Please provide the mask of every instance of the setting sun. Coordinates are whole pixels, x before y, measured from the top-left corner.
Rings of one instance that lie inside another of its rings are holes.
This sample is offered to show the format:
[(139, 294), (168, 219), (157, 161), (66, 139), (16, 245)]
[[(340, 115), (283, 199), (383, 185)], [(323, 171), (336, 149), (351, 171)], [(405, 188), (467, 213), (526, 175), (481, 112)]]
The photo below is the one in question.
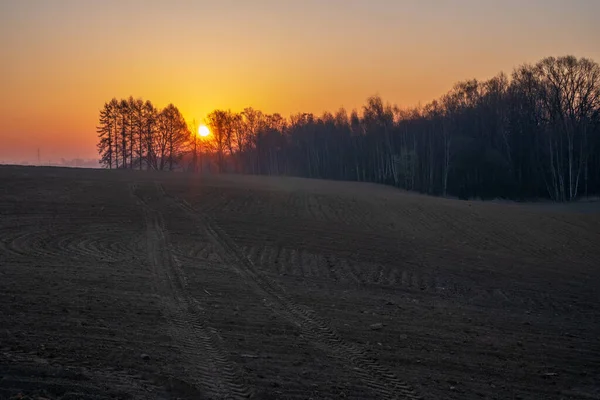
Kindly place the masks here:
[(201, 125), (198, 130), (198, 132), (199, 136), (204, 137), (206, 137), (210, 135), (210, 131), (208, 127), (204, 125)]

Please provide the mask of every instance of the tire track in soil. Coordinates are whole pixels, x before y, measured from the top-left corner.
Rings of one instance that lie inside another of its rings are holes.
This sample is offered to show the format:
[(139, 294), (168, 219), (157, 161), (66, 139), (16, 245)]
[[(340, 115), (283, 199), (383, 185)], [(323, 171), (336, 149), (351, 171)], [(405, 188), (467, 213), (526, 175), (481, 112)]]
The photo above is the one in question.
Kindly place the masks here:
[(218, 256), (215, 251), (213, 247), (210, 243), (201, 242), (197, 242), (192, 245), (182, 246), (184, 245), (175, 245), (173, 248), (174, 253), (178, 256), (183, 258), (194, 259), (200, 259), (204, 262), (221, 263), (222, 261)]
[(252, 396), (251, 390), (241, 382), (240, 375), (235, 364), (228, 359), (221, 345), (222, 340), (216, 330), (205, 325), (203, 313), (196, 299), (189, 294), (187, 287), (187, 280), (179, 260), (173, 254), (162, 214), (150, 206), (139, 193), (137, 185), (131, 185), (131, 193), (143, 210), (147, 233), (148, 257), (152, 265), (156, 288), (160, 295), (164, 310), (171, 324), (170, 332), (190, 370), (190, 378), (198, 389), (207, 392), (211, 399), (244, 399)]
[(252, 286), (256, 293), (262, 297), (271, 299), (268, 304), (275, 312), (281, 315), (300, 328), (304, 335), (317, 346), (333, 356), (353, 366), (353, 372), (381, 399), (421, 399), (407, 383), (400, 380), (392, 371), (381, 365), (364, 350), (355, 345), (345, 342), (341, 336), (324, 320), (316, 316), (314, 312), (296, 303), (286, 296), (284, 289), (270, 278), (258, 272), (251, 260), (247, 257), (243, 253), (227, 234), (220, 229), (217, 224), (207, 216), (197, 213), (186, 201), (166, 195), (163, 188), (162, 193), (177, 206), (195, 220), (199, 222), (215, 245), (222, 253), (221, 257), (240, 275)]
[(515, 288), (511, 290), (502, 289), (494, 287), (483, 287), (474, 282), (467, 284), (451, 277), (443, 276), (435, 271), (423, 272), (413, 269), (403, 268), (397, 265), (359, 262), (332, 255), (323, 255), (305, 251), (290, 250), (283, 247), (259, 246), (244, 246), (240, 250), (262, 273), (280, 275), (288, 275), (312, 279), (327, 280), (351, 287), (367, 285), (394, 287), (410, 291), (435, 295), (475, 304), (484, 304), (488, 306), (500, 305), (520, 307), (524, 305), (539, 309), (557, 309), (561, 307), (549, 297), (543, 298), (538, 292), (531, 294), (523, 293)]

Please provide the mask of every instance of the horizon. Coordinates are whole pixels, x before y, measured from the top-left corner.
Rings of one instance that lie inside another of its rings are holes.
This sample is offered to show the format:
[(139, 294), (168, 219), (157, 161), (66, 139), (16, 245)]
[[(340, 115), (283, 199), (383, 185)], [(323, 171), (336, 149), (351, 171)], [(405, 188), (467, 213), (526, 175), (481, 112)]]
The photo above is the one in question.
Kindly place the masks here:
[[(503, 72), (509, 75), (514, 67), (550, 56), (572, 55), (600, 61), (600, 45), (593, 40), (600, 35), (600, 27), (594, 25), (593, 16), (600, 14), (600, 3), (591, 1), (531, 1), (525, 6), (514, 0), (501, 2), (464, 0), (448, 6), (433, 2), (349, 1), (286, 3), (265, 0), (254, 4), (195, 2), (111, 2), (102, 5), (92, 2), (30, 0), (0, 3), (1, 39), (6, 55), (0, 79), (3, 94), (0, 115), (0, 162), (36, 164), (40, 148), (42, 163), (78, 159), (97, 159), (96, 132), (98, 112), (109, 99), (132, 96), (152, 100), (158, 108), (172, 103), (179, 108), (187, 121), (201, 121), (214, 109), (240, 110), (246, 106), (287, 117), (296, 112), (334, 112), (340, 108), (360, 110), (369, 96), (380, 95), (384, 101), (406, 108), (428, 103), (450, 90), (456, 82), (471, 79), (485, 80)], [(140, 4), (146, 12), (133, 14)], [(107, 35), (106, 26), (113, 27)]]

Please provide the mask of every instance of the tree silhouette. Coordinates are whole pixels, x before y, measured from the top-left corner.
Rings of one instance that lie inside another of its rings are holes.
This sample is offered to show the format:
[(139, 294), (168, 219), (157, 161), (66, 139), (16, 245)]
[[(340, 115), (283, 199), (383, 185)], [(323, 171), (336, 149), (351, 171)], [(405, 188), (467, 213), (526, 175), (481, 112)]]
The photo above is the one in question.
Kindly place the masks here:
[(227, 111), (219, 110), (215, 110), (207, 115), (207, 120), (214, 138), (218, 158), (217, 162), (219, 173), (225, 170), (224, 161), (224, 153), (226, 141), (228, 135), (228, 124), (229, 114)]
[(117, 163), (115, 149), (117, 134), (117, 128), (116, 115), (118, 103), (116, 99), (113, 99), (109, 102), (105, 103), (103, 108), (100, 112), (99, 125), (97, 129), (99, 140), (97, 147), (101, 157), (100, 163), (111, 169), (116, 161)]
[[(510, 76), (501, 73), (486, 81), (468, 80), (459, 82), (446, 94), (422, 107), (402, 109), (387, 103), (377, 96), (370, 97), (360, 111), (328, 113), (318, 116), (308, 113), (298, 113), (285, 118), (278, 114), (267, 114), (249, 107), (238, 113), (227, 110), (214, 110), (206, 117), (212, 133), (211, 143), (203, 141), (203, 147), (212, 146), (215, 156), (208, 155), (209, 162), (214, 162), (219, 172), (229, 171), (254, 174), (283, 175), (375, 182), (430, 194), (465, 198), (503, 198), (526, 199), (545, 197), (557, 201), (565, 201), (600, 193), (600, 66), (589, 59), (567, 56), (546, 58), (533, 65), (526, 64), (516, 67)], [(146, 169), (185, 169), (186, 162), (196, 165), (197, 150), (191, 141), (195, 139), (176, 107), (171, 104), (158, 113), (151, 103), (131, 99), (119, 101), (114, 98), (99, 111), (98, 146), (102, 164), (108, 168), (141, 167), (144, 159)]]
[(128, 168), (132, 169), (137, 166), (141, 170), (144, 166), (148, 169), (173, 170), (186, 151), (190, 135), (186, 122), (177, 108), (171, 104), (158, 112), (151, 102), (131, 98), (119, 100), (114, 99), (104, 105), (100, 112), (99, 125), (97, 129), (99, 140), (97, 147), (100, 154), (100, 161), (106, 168)]

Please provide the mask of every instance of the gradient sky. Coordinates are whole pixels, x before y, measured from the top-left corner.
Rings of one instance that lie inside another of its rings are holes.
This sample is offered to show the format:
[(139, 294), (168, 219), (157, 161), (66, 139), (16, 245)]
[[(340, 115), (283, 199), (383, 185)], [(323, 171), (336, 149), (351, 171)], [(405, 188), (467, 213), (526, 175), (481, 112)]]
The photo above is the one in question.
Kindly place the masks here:
[(235, 111), (249, 105), (267, 112), (279, 112), (285, 115), (300, 111), (320, 113), (327, 110), (360, 108), (368, 96), (379, 93), (386, 101), (404, 106), (426, 103), (448, 91), (456, 81), (470, 78), (487, 79), (500, 71), (511, 72), (513, 66), (551, 56), (571, 54), (600, 61), (600, 0), (343, 0), (170, 0), (0, 0), (0, 162), (36, 161), (39, 146), (43, 161), (95, 156), (97, 113), (107, 99), (133, 96), (152, 100), (159, 108), (172, 101), (188, 119), (202, 120), (213, 108), (230, 108)]

